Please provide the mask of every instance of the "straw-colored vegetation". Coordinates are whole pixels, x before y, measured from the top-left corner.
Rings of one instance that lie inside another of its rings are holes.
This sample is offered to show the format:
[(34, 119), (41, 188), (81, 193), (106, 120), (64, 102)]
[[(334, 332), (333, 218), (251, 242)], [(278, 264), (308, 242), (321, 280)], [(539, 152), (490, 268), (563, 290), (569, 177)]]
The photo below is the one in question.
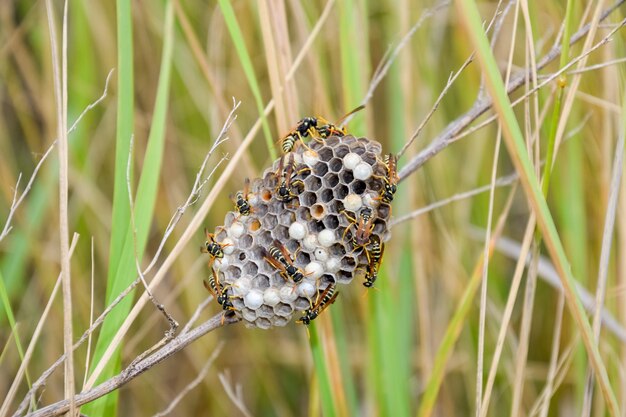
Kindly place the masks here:
[[(69, 409), (94, 417), (116, 415), (369, 416), (481, 416), (626, 416), (626, 189), (622, 177), (626, 112), (624, 1), (432, 1), (162, 1), (70, 1), (2, 2), (0, 9), (0, 394), (0, 417), (19, 414), (57, 415)], [(265, 331), (220, 319), (220, 310), (203, 287), (207, 257), (197, 250), (204, 240), (202, 228), (220, 225), (232, 204), (228, 196), (242, 187), (244, 177), (256, 177), (281, 152), (277, 142), (304, 115), (322, 115), (333, 121), (361, 103), (367, 106), (348, 123), (349, 132), (381, 141), (384, 151), (398, 153), (401, 181), (393, 209), (395, 219), (376, 290), (365, 290), (356, 279), (309, 329), (295, 323)], [(80, 346), (63, 362), (57, 360), (77, 341)]]

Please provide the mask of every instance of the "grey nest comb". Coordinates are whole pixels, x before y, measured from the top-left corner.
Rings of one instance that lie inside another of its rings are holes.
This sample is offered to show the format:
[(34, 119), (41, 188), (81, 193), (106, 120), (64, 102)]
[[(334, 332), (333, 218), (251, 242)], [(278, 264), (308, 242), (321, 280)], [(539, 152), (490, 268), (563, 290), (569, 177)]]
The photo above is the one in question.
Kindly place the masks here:
[[(356, 221), (363, 210), (374, 215), (368, 225), (372, 238), (380, 244), (389, 238), (388, 225), (392, 207), (380, 198), (387, 169), (381, 157), (381, 144), (375, 141), (348, 135), (342, 137), (332, 136), (323, 140), (314, 140), (281, 157), (257, 179), (251, 181), (246, 198), (251, 211), (245, 216), (237, 211), (227, 212), (223, 226), (217, 227), (214, 234), (210, 236), (223, 252), (219, 257), (211, 257), (211, 269), (218, 275), (217, 286), (223, 289), (224, 296), (220, 302), (250, 326), (267, 329), (273, 326), (285, 326), (295, 315), (298, 319), (322, 296), (327, 288), (336, 284), (349, 284), (355, 276), (364, 276), (371, 256), (364, 246), (354, 248), (353, 237), (356, 232)], [(294, 280), (272, 263), (271, 249), (276, 252), (280, 246), (301, 274)], [(291, 163), (291, 181), (281, 194), (279, 190), (283, 180), (281, 176)]]

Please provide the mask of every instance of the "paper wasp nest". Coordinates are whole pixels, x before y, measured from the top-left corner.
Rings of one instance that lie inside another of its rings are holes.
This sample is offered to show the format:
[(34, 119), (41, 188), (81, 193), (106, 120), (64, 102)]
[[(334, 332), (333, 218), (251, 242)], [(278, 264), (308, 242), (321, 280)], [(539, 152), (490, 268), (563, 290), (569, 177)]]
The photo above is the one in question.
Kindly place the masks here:
[[(350, 135), (342, 137), (331, 136), (322, 142), (314, 140), (308, 142), (309, 149), (300, 144), (295, 151), (282, 158), (292, 158), (295, 165), (292, 183), (301, 179), (300, 187), (293, 187), (296, 196), (287, 204), (277, 199), (277, 189), (280, 184), (279, 159), (263, 173), (262, 178), (251, 181), (248, 200), (252, 210), (249, 215), (242, 215), (235, 211), (228, 212), (225, 218), (225, 225), (215, 229), (215, 241), (223, 246), (224, 258), (214, 260), (213, 266), (232, 303), (235, 312), (247, 325), (266, 329), (272, 326), (283, 326), (309, 308), (318, 293), (333, 283), (349, 284), (358, 273), (361, 278), (368, 262), (363, 249), (354, 250), (350, 238), (355, 229), (347, 215), (355, 219), (363, 207), (371, 207), (375, 218), (372, 236), (382, 242), (388, 239), (387, 223), (390, 216), (390, 205), (381, 202), (379, 197), (386, 171), (381, 156), (381, 144), (366, 138), (356, 138)], [(294, 265), (303, 272), (304, 278), (297, 283), (286, 279), (264, 257), (276, 239), (290, 252)]]

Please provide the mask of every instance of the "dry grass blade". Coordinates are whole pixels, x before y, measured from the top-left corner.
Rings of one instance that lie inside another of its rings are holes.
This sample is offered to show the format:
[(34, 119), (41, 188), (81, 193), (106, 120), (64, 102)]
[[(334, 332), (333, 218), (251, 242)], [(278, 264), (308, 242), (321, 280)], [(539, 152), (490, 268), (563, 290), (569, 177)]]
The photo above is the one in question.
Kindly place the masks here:
[(227, 395), (231, 400), (238, 410), (246, 417), (252, 417), (252, 415), (245, 404), (243, 398), (243, 394), (241, 385), (237, 384), (233, 387), (230, 376), (229, 372), (225, 371), (225, 372), (219, 374), (218, 376), (223, 387)]
[(64, 350), (66, 357), (64, 374), (65, 378), (64, 388), (65, 396), (70, 402), (69, 413), (73, 417), (76, 413), (74, 398), (75, 391), (74, 364), (72, 350), (73, 333), (72, 322), (71, 278), (70, 273), (69, 250), (68, 197), (69, 182), (68, 177), (69, 168), (67, 128), (67, 14), (68, 2), (64, 1), (64, 7), (62, 31), (62, 43), (61, 56), (59, 57), (56, 27), (52, 3), (48, 0), (46, 5), (49, 27), (54, 78), (57, 120), (57, 131), (59, 143), (59, 199), (60, 203), (59, 212), (60, 219), (59, 223), (63, 304), (63, 331)]

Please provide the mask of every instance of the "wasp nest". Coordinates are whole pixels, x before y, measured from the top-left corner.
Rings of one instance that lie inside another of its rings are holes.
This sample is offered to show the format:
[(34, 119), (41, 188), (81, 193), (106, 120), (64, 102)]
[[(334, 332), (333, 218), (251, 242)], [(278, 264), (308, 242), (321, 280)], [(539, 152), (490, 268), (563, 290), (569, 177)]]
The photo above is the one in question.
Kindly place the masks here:
[[(365, 275), (371, 262), (371, 252), (358, 241), (357, 224), (364, 214), (370, 217), (367, 227), (368, 240), (379, 246), (388, 238), (388, 224), (391, 207), (383, 197), (387, 168), (381, 157), (381, 146), (378, 142), (363, 138), (332, 136), (323, 140), (311, 140), (308, 146), (302, 146), (278, 159), (261, 177), (250, 182), (248, 191), (237, 193), (239, 211), (228, 212), (223, 226), (218, 227), (209, 237), (220, 256), (212, 257), (212, 268), (219, 278), (211, 282), (215, 293), (223, 295), (219, 303), (231, 310), (248, 325), (266, 329), (272, 326), (284, 326), (295, 316), (308, 315), (314, 303), (321, 297), (332, 294), (325, 290), (338, 284), (349, 284), (356, 274)], [(211, 242), (207, 242), (207, 249), (211, 254)], [(296, 267), (288, 270), (282, 264)]]

